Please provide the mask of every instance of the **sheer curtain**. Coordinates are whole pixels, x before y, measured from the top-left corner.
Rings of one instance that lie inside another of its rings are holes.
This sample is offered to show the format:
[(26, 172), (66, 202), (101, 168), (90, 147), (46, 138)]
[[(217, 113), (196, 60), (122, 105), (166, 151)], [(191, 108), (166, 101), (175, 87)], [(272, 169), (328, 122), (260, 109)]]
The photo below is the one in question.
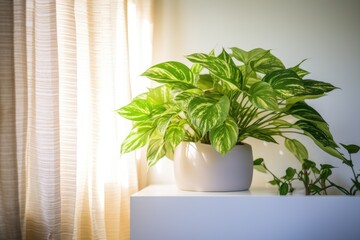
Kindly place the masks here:
[(129, 196), (145, 184), (145, 172), (141, 156), (132, 155), (120, 156), (119, 149), (120, 143), (128, 131), (130, 124), (116, 115), (115, 110), (128, 102), (133, 95), (138, 93), (146, 87), (145, 80), (136, 77), (149, 66), (151, 60), (152, 32), (152, 2), (148, 0), (70, 0), (53, 1), (45, 0), (0, 0), (0, 101), (0, 239), (129, 239)]

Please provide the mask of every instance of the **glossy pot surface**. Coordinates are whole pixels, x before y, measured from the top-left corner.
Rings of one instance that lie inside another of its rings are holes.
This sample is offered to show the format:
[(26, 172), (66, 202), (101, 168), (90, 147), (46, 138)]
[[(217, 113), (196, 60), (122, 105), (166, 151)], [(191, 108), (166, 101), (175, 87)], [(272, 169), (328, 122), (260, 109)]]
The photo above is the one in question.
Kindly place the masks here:
[(207, 144), (188, 142), (181, 142), (175, 151), (174, 158), (174, 163), (175, 179), (178, 187), (183, 190), (196, 191), (239, 191), (248, 190), (252, 182), (253, 170), (253, 158), (251, 146), (247, 144), (237, 145), (230, 151), (226, 154), (222, 155), (215, 150), (211, 145)]

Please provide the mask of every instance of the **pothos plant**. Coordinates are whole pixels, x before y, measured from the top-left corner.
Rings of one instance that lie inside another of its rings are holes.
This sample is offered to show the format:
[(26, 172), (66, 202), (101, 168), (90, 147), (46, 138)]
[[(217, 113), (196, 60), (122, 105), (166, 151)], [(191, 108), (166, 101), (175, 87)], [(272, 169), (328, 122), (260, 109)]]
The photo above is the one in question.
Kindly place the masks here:
[(269, 173), (273, 179), (269, 183), (276, 186), (280, 195), (284, 195), (291, 194), (295, 189), (292, 182), (298, 182), (302, 183), (305, 190), (305, 195), (328, 195), (327, 190), (330, 188), (335, 188), (341, 193), (347, 195), (357, 195), (360, 191), (360, 172), (355, 170), (354, 163), (352, 156), (360, 151), (360, 146), (353, 144), (346, 145), (341, 143), (342, 146), (347, 152), (348, 157), (344, 157), (343, 162), (344, 165), (351, 169), (352, 177), (350, 178), (352, 183), (351, 187), (348, 189), (336, 183), (332, 180), (330, 178), (333, 172), (334, 166), (326, 163), (318, 165), (315, 162), (308, 159), (308, 155), (306, 151), (302, 150), (302, 153), (297, 156), (301, 164), (301, 168), (297, 169), (290, 167), (287, 168), (284, 175), (280, 177), (276, 176), (266, 165), (263, 158), (259, 158), (254, 161), (254, 168), (259, 171), (265, 173)]
[(208, 54), (202, 53), (195, 53), (185, 57), (191, 62), (190, 67), (178, 61), (163, 62), (150, 67), (142, 75), (160, 84), (159, 85), (136, 97), (127, 105), (117, 110), (120, 115), (134, 123), (130, 133), (122, 143), (121, 148), (122, 153), (130, 152), (147, 145), (147, 161), (149, 166), (153, 165), (160, 159), (165, 156), (172, 159), (174, 150), (181, 141), (198, 142), (210, 144), (221, 154), (225, 154), (237, 144), (241, 144), (246, 138), (253, 138), (263, 141), (277, 143), (275, 136), (285, 138), (285, 144), (292, 153), (297, 154), (297, 149), (305, 147), (298, 141), (287, 136), (289, 132), (308, 136), (323, 150), (332, 155), (342, 158), (333, 139), (327, 123), (317, 111), (304, 101), (321, 97), (337, 88), (331, 84), (316, 80), (305, 78), (310, 73), (300, 67), (301, 61), (298, 65), (291, 67), (285, 67), (281, 60), (272, 54), (270, 50), (258, 48), (248, 51), (233, 47), (227, 52), (224, 48), (218, 56), (213, 51)]

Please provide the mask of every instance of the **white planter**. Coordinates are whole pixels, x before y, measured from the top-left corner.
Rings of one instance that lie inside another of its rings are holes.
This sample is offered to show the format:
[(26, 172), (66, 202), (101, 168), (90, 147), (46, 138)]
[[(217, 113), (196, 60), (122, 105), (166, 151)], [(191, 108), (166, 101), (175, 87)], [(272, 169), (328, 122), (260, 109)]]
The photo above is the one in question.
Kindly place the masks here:
[(224, 156), (218, 153), (212, 146), (207, 144), (182, 142), (175, 150), (174, 159), (174, 167), (176, 184), (181, 190), (198, 191), (239, 191), (248, 190), (252, 182), (253, 170), (253, 159), (251, 146), (247, 144), (237, 145), (229, 152)]

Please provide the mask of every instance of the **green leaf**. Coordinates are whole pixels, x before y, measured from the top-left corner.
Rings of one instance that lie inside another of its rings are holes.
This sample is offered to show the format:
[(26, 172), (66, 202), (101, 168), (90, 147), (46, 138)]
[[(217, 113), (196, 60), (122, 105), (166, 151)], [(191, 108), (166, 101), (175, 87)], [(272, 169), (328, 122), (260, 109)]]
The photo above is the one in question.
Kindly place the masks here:
[(163, 134), (164, 134), (174, 116), (174, 114), (172, 113), (168, 114), (162, 114), (157, 117), (155, 122), (156, 122), (157, 127), (159, 131)]
[(308, 152), (306, 148), (302, 143), (295, 139), (291, 139), (287, 138), (285, 140), (285, 147), (301, 162), (305, 161), (304, 160), (304, 159), (308, 159)]
[(210, 130), (210, 141), (212, 145), (219, 153), (224, 154), (231, 150), (234, 146), (236, 144), (238, 135), (239, 129), (235, 121), (231, 118), (227, 118), (223, 123)]
[(303, 130), (305, 134), (306, 135), (312, 139), (316, 145), (320, 147), (321, 149), (329, 154), (342, 160), (346, 160), (345, 159), (341, 153), (336, 149), (337, 147), (336, 143), (334, 141), (328, 128), (323, 125), (325, 124), (318, 124), (301, 120), (299, 120), (293, 125), (295, 129), (296, 128)]
[(286, 176), (285, 174), (284, 178), (289, 181), (292, 180), (296, 173), (296, 170), (294, 168), (290, 167), (289, 166), (286, 170)]
[(324, 146), (337, 147), (337, 146), (333, 139), (332, 139), (330, 131), (328, 131), (328, 129), (319, 128), (317, 124), (312, 122), (301, 120), (299, 120), (293, 125), (298, 127), (303, 130), (306, 135), (314, 140), (315, 140), (319, 142)]
[(310, 191), (317, 194), (321, 194), (320, 193), (322, 190), (320, 187), (314, 184), (310, 184), (309, 187)]
[(201, 97), (196, 97), (191, 100), (188, 105), (188, 113), (190, 117), (192, 123), (204, 134), (213, 128), (219, 125), (224, 122), (227, 117), (229, 110), (230, 106), (230, 102), (227, 96), (223, 96), (219, 101), (217, 101), (211, 98)]
[(270, 184), (275, 186), (276, 185), (280, 185), (281, 182), (279, 180), (275, 179), (272, 180), (268, 182), (270, 183)]
[(263, 57), (269, 53), (269, 50), (265, 50), (261, 48), (256, 48), (249, 51), (246, 51), (242, 49), (235, 47), (233, 47), (229, 49), (233, 50), (232, 51), (232, 56), (233, 56), (238, 60), (242, 62), (246, 65), (250, 64), (251, 61), (255, 61)]
[(189, 68), (185, 65), (184, 64), (179, 62), (169, 61), (170, 62), (166, 62), (155, 65), (151, 67), (142, 74), (142, 76), (146, 76), (150, 79), (160, 83), (180, 83), (185, 84), (183, 83), (194, 85), (194, 81), (193, 74)]
[(332, 85), (332, 84), (316, 80), (306, 79), (304, 79), (303, 82), (304, 86), (306, 90), (305, 93), (307, 94), (312, 93), (312, 95), (316, 95), (320, 93), (322, 94), (325, 93), (329, 92), (335, 89), (337, 89), (338, 88)]
[(203, 90), (209, 90), (214, 88), (214, 80), (211, 76), (210, 74), (203, 74), (199, 76), (199, 79), (197, 83), (197, 87)]
[(250, 53), (242, 49), (235, 47), (233, 47), (231, 48), (232, 52), (232, 56), (236, 58), (239, 61), (243, 62), (244, 64), (248, 64), (251, 58)]
[(288, 104), (306, 100), (307, 99), (315, 99), (324, 96), (324, 94), (333, 90), (337, 88), (336, 87), (328, 83), (323, 82), (315, 80), (305, 79), (306, 80), (302, 80), (302, 81), (304, 88), (301, 92), (300, 90), (297, 95), (293, 97), (288, 98), (287, 101)]
[(262, 165), (264, 163), (264, 159), (262, 158), (257, 158), (257, 159), (253, 161), (253, 165), (255, 166)]
[(149, 89), (149, 91), (146, 100), (152, 104), (155, 105), (162, 105), (173, 102), (172, 101), (172, 98), (170, 89), (167, 85), (163, 85), (158, 87)]
[(152, 107), (151, 106), (146, 100), (142, 99), (135, 99), (127, 105), (117, 110), (117, 113), (121, 115), (123, 117), (130, 120), (135, 121), (140, 121), (145, 120), (150, 118), (151, 116)]
[(325, 180), (330, 176), (332, 175), (332, 170), (329, 168), (323, 168), (320, 173), (320, 178), (324, 180)]
[(251, 87), (248, 92), (250, 101), (257, 107), (263, 109), (270, 110), (274, 110), (274, 111), (278, 110), (278, 104), (276, 98), (275, 93), (272, 88), (268, 83), (262, 82), (255, 82)]
[(320, 164), (322, 170), (323, 169), (330, 169), (335, 168), (333, 165), (327, 164)]
[(277, 143), (275, 139), (271, 136), (273, 135), (277, 135), (277, 132), (273, 132), (265, 129), (255, 129), (257, 130), (252, 130), (248, 132), (248, 135), (251, 137), (264, 141), (268, 142)]
[(250, 63), (251, 67), (257, 72), (264, 73), (262, 74), (267, 74), (273, 71), (284, 69), (285, 67), (281, 61), (276, 57), (269, 52), (271, 51), (267, 51), (267, 53), (260, 58), (255, 60), (252, 60)]
[(253, 161), (253, 165), (254, 169), (256, 169), (258, 171), (263, 173), (267, 173), (266, 166), (265, 167), (264, 159), (263, 158), (259, 158)]
[(296, 128), (302, 129), (306, 135), (312, 139), (316, 145), (322, 149), (325, 152), (344, 161), (345, 160), (346, 160), (342, 154), (337, 150), (337, 146), (333, 139), (329, 129), (325, 124), (320, 124), (309, 122), (302, 120), (296, 122), (293, 126)]
[(340, 143), (348, 152), (350, 154), (357, 154), (355, 153), (359, 152), (360, 148), (360, 146), (353, 144), (346, 145), (341, 143)]
[(280, 195), (287, 195), (289, 191), (289, 185), (286, 183), (282, 183), (279, 188), (279, 191)]
[(203, 91), (197, 88), (191, 88), (193, 89), (188, 89), (176, 95), (175, 98), (176, 101), (185, 101), (197, 96), (199, 96), (203, 94)]
[(242, 62), (246, 65), (251, 67), (254, 71), (266, 74), (272, 71), (283, 69), (285, 68), (282, 62), (278, 58), (271, 54), (270, 50), (265, 50), (261, 48), (256, 48), (248, 52), (238, 48), (234, 47), (235, 48), (231, 48), (232, 52), (232, 56), (233, 56), (238, 60)]
[(194, 76), (195, 76), (199, 75), (201, 71), (202, 71), (204, 67), (201, 65), (197, 63), (195, 65), (194, 63), (191, 67), (191, 71), (193, 72)]
[(287, 113), (290, 114), (299, 119), (315, 122), (321, 122), (326, 123), (325, 121), (319, 113), (313, 108), (304, 102), (297, 102), (291, 106)]
[(133, 151), (141, 147), (145, 146), (149, 138), (156, 128), (153, 123), (152, 121), (143, 121), (141, 122), (135, 123), (132, 129), (121, 145), (121, 153), (125, 153)]
[(223, 50), (222, 54), (217, 57), (201, 53), (197, 53), (193, 54), (187, 56), (187, 59), (194, 63), (198, 63), (207, 69), (220, 80), (222, 80), (222, 84), (226, 84), (227, 88), (235, 90), (240, 88), (238, 87), (241, 83), (241, 78), (242, 78), (240, 70), (236, 66), (229, 55)]
[(303, 60), (303, 61), (299, 63), (299, 64), (295, 66), (290, 68), (292, 70), (300, 77), (302, 78), (303, 77), (309, 74), (309, 72), (308, 71), (301, 68), (300, 69), (300, 65), (306, 60)]
[(295, 72), (289, 69), (285, 69), (283, 70), (279, 70), (271, 72), (268, 74), (264, 76), (263, 81), (269, 83), (274, 90), (282, 99), (286, 99), (291, 97), (296, 96), (303, 92), (305, 88), (304, 88), (302, 80)]
[(166, 151), (164, 139), (159, 136), (158, 138), (154, 138), (150, 140), (148, 145), (147, 152), (147, 163), (149, 167), (151, 167), (155, 165), (158, 161), (159, 160), (166, 155)]
[(282, 128), (287, 128), (292, 126), (292, 124), (282, 119), (277, 119), (273, 121), (272, 122), (271, 124), (277, 127)]
[(302, 166), (303, 169), (310, 169), (316, 167), (316, 163), (310, 160), (306, 159), (304, 159)]
[(184, 140), (185, 134), (184, 124), (187, 122), (183, 120), (182, 121), (174, 122), (170, 124), (166, 130), (164, 137), (165, 141), (166, 142), (167, 142), (170, 147), (171, 150), (174, 150), (179, 143)]

